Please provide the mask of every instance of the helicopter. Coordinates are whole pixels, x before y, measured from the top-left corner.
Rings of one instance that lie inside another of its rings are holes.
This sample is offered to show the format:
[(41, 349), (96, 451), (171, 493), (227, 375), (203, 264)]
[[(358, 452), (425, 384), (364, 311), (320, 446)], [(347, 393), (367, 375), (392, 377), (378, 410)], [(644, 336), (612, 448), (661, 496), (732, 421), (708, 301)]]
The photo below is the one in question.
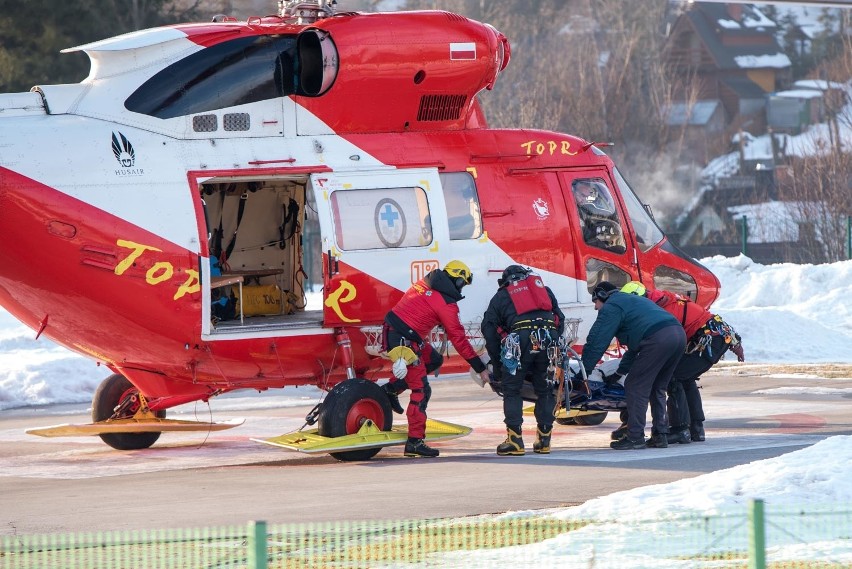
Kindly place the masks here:
[[(447, 11), (367, 13), (337, 12), (329, 1), (284, 1), (276, 15), (177, 25), (143, 30), (63, 50), (88, 54), (92, 70), (79, 84), (37, 85), (28, 92), (0, 94), (0, 221), (8, 244), (0, 250), (0, 305), (37, 333), (111, 370), (92, 397), (92, 424), (28, 430), (41, 436), (96, 435), (116, 450), (150, 448), (164, 431), (229, 429), (240, 423), (167, 420), (167, 409), (233, 392), (314, 385), (329, 393), (305, 420), (318, 429), (268, 443), (297, 449), (307, 438), (339, 460), (365, 460), (406, 437), (395, 433), (389, 401), (377, 382), (391, 367), (381, 348), (381, 325), (386, 313), (415, 281), (453, 259), (463, 259), (476, 277), (458, 308), (470, 341), (481, 350), (480, 320), (503, 269), (512, 263), (528, 266), (547, 281), (578, 340), (595, 319), (590, 290), (603, 279), (621, 285), (633, 279), (690, 296), (706, 307), (720, 294), (718, 278), (671, 243), (601, 145), (568, 134), (539, 130), (490, 128), (477, 97), (493, 88), (512, 57), (508, 39), (494, 27)], [(465, 426), (433, 422), (426, 440), (467, 434)], [(309, 269), (321, 267), (321, 306), (309, 306)], [(464, 370), (465, 361), (451, 357), (442, 371)], [(446, 339), (438, 328), (429, 340), (445, 347)]]

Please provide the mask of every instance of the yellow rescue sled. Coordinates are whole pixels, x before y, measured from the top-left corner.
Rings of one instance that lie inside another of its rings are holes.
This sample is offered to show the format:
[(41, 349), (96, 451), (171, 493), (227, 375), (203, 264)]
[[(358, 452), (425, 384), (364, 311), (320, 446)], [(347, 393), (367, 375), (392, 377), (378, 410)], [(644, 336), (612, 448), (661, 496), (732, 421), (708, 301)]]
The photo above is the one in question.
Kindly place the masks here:
[[(396, 426), (389, 431), (383, 431), (371, 420), (366, 420), (357, 433), (338, 437), (326, 437), (318, 434), (318, 429), (298, 431), (267, 439), (250, 439), (256, 442), (298, 451), (309, 454), (330, 453), (334, 455), (341, 452), (362, 449), (373, 449), (404, 444), (407, 439), (407, 425)], [(427, 418), (425, 440), (430, 442), (458, 438), (470, 434), (473, 428)]]
[(236, 419), (220, 422), (204, 422), (168, 419), (149, 416), (142, 419), (133, 418), (108, 420), (94, 423), (82, 424), (61, 424), (52, 426), (30, 429), (25, 433), (45, 437), (82, 436), (94, 436), (106, 434), (187, 431), (218, 431), (232, 428), (242, 425), (246, 419)]

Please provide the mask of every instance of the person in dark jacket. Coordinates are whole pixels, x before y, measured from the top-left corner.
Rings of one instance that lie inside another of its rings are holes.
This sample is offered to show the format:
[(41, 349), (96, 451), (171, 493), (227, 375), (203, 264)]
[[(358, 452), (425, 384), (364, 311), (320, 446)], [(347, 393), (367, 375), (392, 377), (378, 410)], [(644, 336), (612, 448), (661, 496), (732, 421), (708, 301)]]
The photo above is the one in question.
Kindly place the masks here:
[(403, 413), (397, 394), (409, 388), (411, 393), (406, 413), (408, 420), (408, 439), (405, 446), (404, 455), (408, 457), (438, 457), (439, 451), (426, 445), (425, 440), (426, 410), (431, 394), (431, 388), (426, 375), (439, 369), (443, 362), (443, 357), (427, 340), (432, 329), (440, 323), (458, 353), (468, 362), (485, 382), (488, 378), (486, 366), (467, 339), (464, 327), (460, 324), (457, 302), (464, 298), (461, 293), (462, 288), (472, 282), (473, 276), (468, 266), (460, 261), (455, 260), (447, 263), (443, 269), (433, 270), (412, 286), (386, 316), (383, 329), (384, 347), (394, 364), (393, 369), (395, 379), (383, 386), (396, 413)]
[[(671, 434), (668, 438), (669, 443), (686, 444), (690, 442), (700, 442), (705, 440), (704, 422), (705, 418), (700, 392), (696, 383), (704, 373), (717, 363), (728, 350), (732, 351), (740, 362), (746, 361), (740, 335), (719, 316), (712, 313), (687, 297), (666, 290), (647, 290), (641, 282), (631, 281), (621, 288), (622, 292), (645, 296), (670, 313), (681, 322), (688, 339), (686, 351), (674, 371), (668, 390), (668, 412)], [(612, 433), (614, 438), (619, 438), (618, 429)], [(624, 423), (621, 428), (627, 428), (623, 417)]]
[[(598, 315), (589, 332), (582, 353), (582, 364), (588, 376), (615, 337), (628, 348), (613, 376), (604, 379), (610, 383), (629, 373), (625, 381), (625, 389), (628, 417), (628, 430), (624, 436), (610, 444), (611, 448), (621, 450), (642, 448), (646, 446), (663, 448), (667, 447), (668, 419), (666, 413), (666, 390), (674, 370), (686, 346), (686, 338), (682, 326), (673, 316), (646, 298), (621, 292), (610, 282), (602, 281), (592, 289), (592, 297)], [(645, 420), (649, 402), (652, 416), (652, 437), (646, 442), (644, 436)]]
[[(492, 298), (484, 315), (481, 327), (493, 368), (494, 381), (502, 383), (504, 419), (507, 430), (507, 439), (497, 447), (497, 454), (503, 456), (519, 456), (525, 454), (521, 426), (523, 422), (521, 389), (526, 376), (531, 379), (536, 394), (535, 411), (537, 434), (533, 447), (534, 453), (549, 454), (555, 404), (554, 390), (547, 380), (547, 370), (550, 363), (548, 349), (555, 346), (564, 331), (565, 318), (551, 289), (545, 286), (539, 276), (533, 275), (531, 270), (518, 265), (509, 265), (498, 281), (498, 290)], [(502, 363), (508, 354), (507, 367)]]

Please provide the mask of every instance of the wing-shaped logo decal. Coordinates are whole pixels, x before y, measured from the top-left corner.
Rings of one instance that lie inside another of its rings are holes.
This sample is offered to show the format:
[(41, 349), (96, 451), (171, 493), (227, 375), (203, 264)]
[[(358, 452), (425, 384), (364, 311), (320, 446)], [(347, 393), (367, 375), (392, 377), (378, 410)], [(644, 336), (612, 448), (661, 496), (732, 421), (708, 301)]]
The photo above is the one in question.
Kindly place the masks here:
[(112, 134), (112, 149), (116, 159), (122, 167), (127, 168), (133, 167), (135, 163), (135, 152), (132, 145), (129, 141), (123, 134), (119, 132), (118, 137), (114, 131)]

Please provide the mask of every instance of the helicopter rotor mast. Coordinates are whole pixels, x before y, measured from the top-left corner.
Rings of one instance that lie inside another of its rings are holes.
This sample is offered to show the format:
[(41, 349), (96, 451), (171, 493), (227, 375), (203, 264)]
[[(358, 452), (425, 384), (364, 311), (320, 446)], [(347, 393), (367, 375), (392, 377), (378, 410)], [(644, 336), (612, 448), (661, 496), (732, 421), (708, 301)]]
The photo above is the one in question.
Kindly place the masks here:
[(278, 4), (279, 10), (279, 16), (287, 20), (292, 23), (301, 24), (310, 24), (315, 22), (320, 19), (326, 18), (334, 15), (336, 0), (279, 0)]

